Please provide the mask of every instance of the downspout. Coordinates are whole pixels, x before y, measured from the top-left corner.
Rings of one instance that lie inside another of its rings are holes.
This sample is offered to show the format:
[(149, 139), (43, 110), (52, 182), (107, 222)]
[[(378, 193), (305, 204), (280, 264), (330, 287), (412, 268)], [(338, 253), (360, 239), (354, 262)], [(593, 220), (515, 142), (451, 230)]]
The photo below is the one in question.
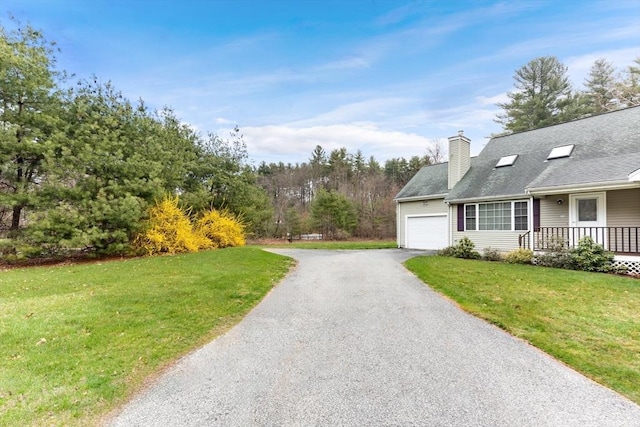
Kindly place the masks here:
[(400, 214), (400, 204), (398, 200), (395, 200), (396, 208), (396, 239), (397, 247), (398, 249), (402, 248), (400, 241), (401, 236), (400, 235), (400, 222), (401, 220), (399, 216)]
[(534, 232), (535, 234), (534, 225), (534, 197), (532, 196), (531, 195), (528, 209), (530, 213), (528, 223), (529, 221), (529, 225), (528, 227), (531, 232), (529, 234), (529, 248), (534, 249)]
[(448, 239), (447, 246), (451, 246), (453, 241), (453, 231), (452, 220), (453, 222), (452, 210), (450, 202), (446, 201), (445, 202), (446, 206), (447, 204), (448, 210)]

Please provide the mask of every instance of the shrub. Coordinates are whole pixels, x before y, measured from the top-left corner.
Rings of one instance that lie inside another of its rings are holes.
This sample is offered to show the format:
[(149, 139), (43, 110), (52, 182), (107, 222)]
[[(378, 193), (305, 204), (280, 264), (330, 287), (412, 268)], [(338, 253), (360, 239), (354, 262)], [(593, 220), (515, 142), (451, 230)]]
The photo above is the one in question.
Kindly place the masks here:
[(487, 261), (500, 261), (502, 260), (502, 256), (499, 250), (495, 248), (494, 248), (489, 247), (484, 249), (483, 253), (482, 258)]
[(518, 264), (531, 264), (533, 257), (533, 251), (529, 249), (520, 248), (510, 252), (505, 256), (505, 260), (507, 263)]
[(596, 244), (591, 237), (586, 236), (580, 239), (577, 247), (570, 251), (570, 256), (571, 262), (570, 267), (577, 270), (597, 272), (609, 272), (613, 270), (612, 264), (614, 257), (613, 253), (605, 250), (602, 245)]
[(586, 236), (581, 238), (576, 248), (569, 249), (565, 242), (557, 240), (548, 242), (546, 253), (534, 256), (534, 263), (539, 265), (560, 268), (597, 272), (610, 272), (615, 271), (613, 264), (614, 254), (605, 250), (602, 245), (596, 244), (591, 237)]
[(241, 246), (245, 244), (244, 226), (240, 220), (227, 210), (221, 211), (212, 209), (204, 213), (194, 226), (188, 214), (187, 210), (180, 208), (178, 196), (174, 198), (166, 198), (159, 202), (150, 209), (148, 226), (145, 232), (139, 235), (136, 240), (136, 246), (143, 249), (150, 255), (161, 253), (167, 253), (172, 254), (186, 252), (196, 252), (202, 249), (223, 248), (233, 246)]
[(227, 210), (221, 211), (211, 209), (205, 213), (196, 223), (196, 233), (208, 241), (207, 248), (222, 248), (234, 246), (243, 246), (245, 243), (244, 225), (240, 220)]
[(454, 246), (449, 246), (442, 249), (438, 250), (437, 254), (440, 256), (451, 257), (455, 257), (455, 250)]
[(179, 207), (179, 202), (178, 197), (172, 198), (168, 197), (157, 203), (149, 210), (149, 217), (148, 226), (145, 232), (139, 235), (136, 241), (136, 245), (142, 248), (150, 255), (161, 253), (167, 253), (171, 254), (187, 252), (196, 252), (202, 247), (206, 247), (208, 243), (199, 235), (195, 233), (187, 211)]
[(480, 254), (474, 250), (475, 244), (468, 238), (463, 236), (456, 245), (450, 246), (439, 251), (438, 254), (442, 256), (448, 256), (467, 259), (477, 259), (481, 258)]
[(534, 255), (532, 262), (537, 265), (558, 268), (570, 269), (572, 264), (570, 252), (565, 241), (557, 238), (548, 240), (546, 244), (545, 252)]

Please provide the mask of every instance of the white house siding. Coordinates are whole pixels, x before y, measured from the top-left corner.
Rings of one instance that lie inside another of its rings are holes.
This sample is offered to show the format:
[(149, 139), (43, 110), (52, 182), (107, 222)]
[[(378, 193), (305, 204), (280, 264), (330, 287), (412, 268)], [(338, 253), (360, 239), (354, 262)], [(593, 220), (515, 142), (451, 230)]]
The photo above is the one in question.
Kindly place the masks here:
[(434, 199), (423, 201), (401, 202), (398, 203), (397, 240), (398, 247), (406, 247), (406, 217), (409, 215), (423, 215), (446, 214), (448, 213), (448, 206), (444, 202), (444, 198), (439, 199)]
[[(453, 227), (453, 244), (455, 244), (463, 237), (467, 237), (475, 243), (475, 250), (481, 252), (485, 249), (489, 248), (496, 249), (502, 252), (508, 252), (519, 248), (519, 235), (526, 233), (526, 231), (468, 231), (462, 232), (454, 231), (458, 229)], [(456, 219), (454, 217), (453, 226), (457, 227), (455, 223)]]
[[(555, 195), (553, 196), (548, 196), (540, 200), (540, 227), (569, 227), (569, 195)], [(562, 200), (562, 204), (558, 204), (558, 200)]]

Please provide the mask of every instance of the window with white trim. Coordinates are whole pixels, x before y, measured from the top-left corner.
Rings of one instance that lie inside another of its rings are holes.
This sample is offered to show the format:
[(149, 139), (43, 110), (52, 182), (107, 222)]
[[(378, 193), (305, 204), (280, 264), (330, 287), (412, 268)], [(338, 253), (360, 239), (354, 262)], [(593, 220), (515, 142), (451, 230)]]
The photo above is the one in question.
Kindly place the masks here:
[(476, 205), (465, 205), (465, 229), (470, 230), (475, 230), (476, 228)]
[(523, 230), (528, 230), (528, 205), (526, 201), (520, 201), (518, 202), (513, 202), (514, 216), (514, 230), (520, 231)]
[(465, 230), (470, 231), (492, 231), (496, 230), (519, 231), (528, 229), (528, 201), (510, 201), (508, 202), (480, 203), (476, 204), (465, 204)]

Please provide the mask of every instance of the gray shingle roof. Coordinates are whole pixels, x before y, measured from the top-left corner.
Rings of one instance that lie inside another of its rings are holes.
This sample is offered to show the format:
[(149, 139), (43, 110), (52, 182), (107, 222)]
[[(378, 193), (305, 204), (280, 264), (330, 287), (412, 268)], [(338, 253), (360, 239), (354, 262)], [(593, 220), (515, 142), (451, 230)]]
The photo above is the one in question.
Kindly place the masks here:
[[(539, 188), (570, 185), (591, 184), (620, 181), (628, 181), (628, 175), (640, 167), (640, 107), (634, 107), (544, 128), (501, 137), (492, 138), (472, 164), (470, 169), (456, 186), (448, 194), (447, 201), (462, 201), (467, 199), (513, 197), (527, 194), (527, 190)], [(575, 143), (575, 147), (570, 157), (550, 160), (546, 160), (552, 148)], [(518, 153), (518, 157), (513, 166), (494, 168), (501, 157)]]
[(437, 195), (445, 195), (448, 191), (448, 162), (439, 164), (426, 166), (420, 169), (416, 174), (394, 198), (399, 199), (423, 197), (427, 197)]

